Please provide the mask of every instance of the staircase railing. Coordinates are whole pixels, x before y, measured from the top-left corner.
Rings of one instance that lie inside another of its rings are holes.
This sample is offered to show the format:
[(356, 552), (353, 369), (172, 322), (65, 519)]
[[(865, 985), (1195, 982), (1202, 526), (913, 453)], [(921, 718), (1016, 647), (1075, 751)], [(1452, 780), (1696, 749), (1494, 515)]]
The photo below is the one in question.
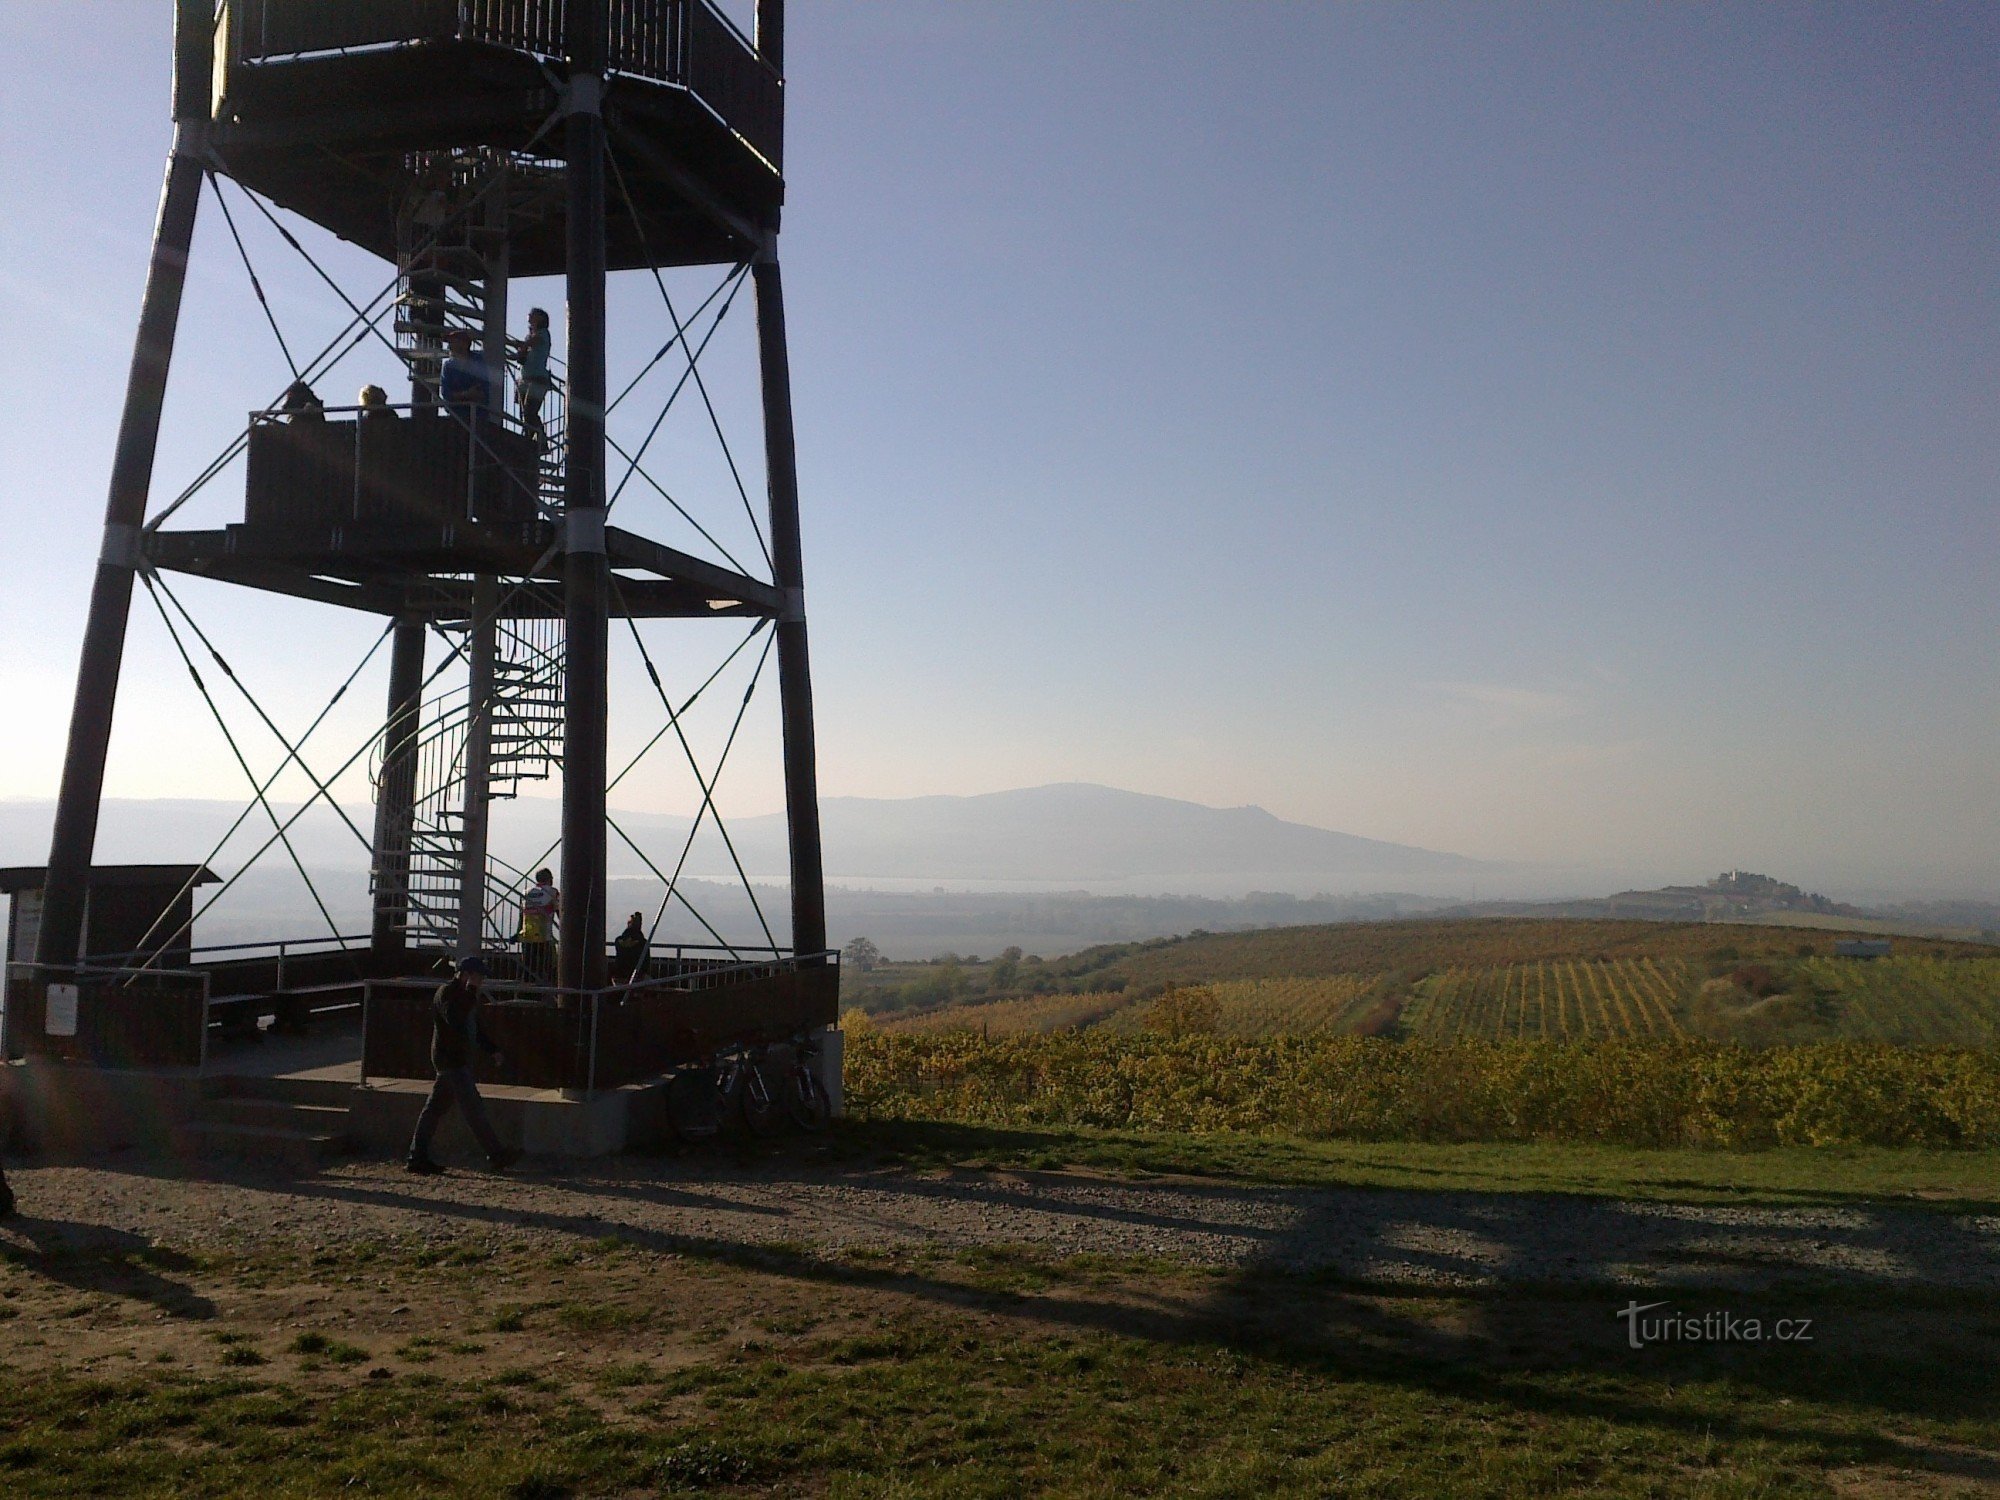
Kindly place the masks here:
[[(456, 945), (464, 874), (464, 828), (467, 744), (472, 715), (467, 688), (459, 685), (427, 703), (415, 751), (408, 870), (398, 894), (406, 893), (408, 939), (421, 945)], [(524, 782), (548, 779), (561, 765), (563, 737), (564, 662), (562, 621), (552, 618), (510, 618), (497, 621), (494, 687), (488, 715), (492, 746), (489, 767), (488, 801), (513, 799)], [(512, 939), (512, 910), (529, 877), (489, 853), (484, 904), (486, 939), (503, 943)], [(377, 767), (378, 796), (385, 784)]]

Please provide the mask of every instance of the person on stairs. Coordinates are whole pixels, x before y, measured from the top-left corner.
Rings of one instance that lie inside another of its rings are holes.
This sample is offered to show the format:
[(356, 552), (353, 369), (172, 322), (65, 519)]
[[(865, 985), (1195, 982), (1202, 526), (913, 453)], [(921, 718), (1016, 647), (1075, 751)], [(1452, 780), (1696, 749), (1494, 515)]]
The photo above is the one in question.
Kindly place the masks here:
[(528, 333), (525, 338), (507, 340), (519, 363), (516, 392), (523, 430), (539, 452), (547, 447), (546, 435), (541, 416), (542, 406), (552, 387), (549, 365), (551, 346), (548, 312), (541, 308), (532, 308), (528, 315)]
[(553, 984), (555, 976), (555, 924), (560, 916), (560, 896), (549, 869), (544, 868), (536, 872), (534, 884), (522, 899), (521, 918), (518, 936), (521, 946), (523, 977), (530, 984)]
[(475, 1044), (498, 1065), (504, 1057), (485, 1032), (478, 1019), (481, 986), (489, 968), (485, 960), (475, 953), (460, 960), (455, 977), (439, 988), (432, 1001), (431, 1061), (436, 1072), (435, 1082), (417, 1122), (406, 1165), (408, 1172), (431, 1176), (444, 1170), (430, 1155), (436, 1129), (455, 1103), (460, 1110), (495, 1171), (505, 1171), (519, 1160), (521, 1152), (501, 1144), (489, 1120), (472, 1072), (472, 1052)]
[(461, 329), (453, 329), (444, 336), (448, 355), (441, 368), (439, 390), (440, 398), (447, 406), (477, 410), (488, 408), (492, 401), (492, 373), (487, 363), (475, 354), (471, 334)]

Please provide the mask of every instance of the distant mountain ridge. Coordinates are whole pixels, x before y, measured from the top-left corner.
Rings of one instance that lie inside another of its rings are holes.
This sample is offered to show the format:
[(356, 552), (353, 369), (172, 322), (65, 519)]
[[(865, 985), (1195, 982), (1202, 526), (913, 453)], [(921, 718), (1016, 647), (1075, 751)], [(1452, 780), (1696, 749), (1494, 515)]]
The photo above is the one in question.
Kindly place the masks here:
[(1057, 784), (969, 796), (940, 795), (903, 799), (827, 798), (820, 804), (829, 871), (853, 877), (1109, 882), (1202, 877), (1473, 874), (1494, 867), (1462, 857), (1288, 822), (1257, 806), (1224, 808), (1086, 783)]
[[(1021, 883), (1139, 892), (1285, 890), (1300, 892), (1367, 889), (1463, 889), (1469, 880), (1505, 868), (1464, 857), (1287, 822), (1256, 806), (1223, 808), (1085, 783), (1060, 783), (993, 793), (896, 799), (829, 797), (820, 804), (827, 876), (833, 880)], [(202, 856), (241, 808), (232, 802), (159, 800), (106, 802), (98, 855), (103, 862), (191, 861)], [(560, 805), (549, 799), (524, 799), (495, 805), (496, 854), (528, 860), (556, 837)], [(45, 801), (0, 801), (0, 864), (38, 864), (44, 859), (53, 804)], [(784, 818), (770, 814), (730, 820), (731, 836), (747, 871), (756, 878), (782, 878), (789, 865)], [(299, 824), (296, 841), (308, 865), (366, 868), (365, 850), (323, 809)], [(688, 832), (684, 817), (615, 811), (621, 828), (643, 844), (672, 853)], [(690, 874), (715, 877), (731, 873), (726, 849), (704, 836), (687, 868)], [(614, 854), (613, 875), (642, 873), (637, 863)], [(261, 812), (238, 835), (262, 843)]]

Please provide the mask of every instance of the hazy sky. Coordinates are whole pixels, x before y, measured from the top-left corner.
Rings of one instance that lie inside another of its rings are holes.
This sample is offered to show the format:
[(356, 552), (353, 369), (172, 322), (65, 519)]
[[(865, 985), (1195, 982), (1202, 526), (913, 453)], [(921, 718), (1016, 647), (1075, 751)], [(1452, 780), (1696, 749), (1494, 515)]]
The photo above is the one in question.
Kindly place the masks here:
[[(2000, 547), (1996, 547), (2000, 9), (1990, 5), (795, 4), (790, 29), (787, 267), (823, 790), (883, 797), (1089, 779), (1490, 858), (1583, 862), (1692, 879), (1737, 864), (1836, 889), (2000, 890)], [(0, 221), (8, 587), (0, 593), (10, 731), (0, 739), (0, 796), (51, 796), (167, 133), (167, 0), (0, 4), (6, 214)], [(286, 377), (211, 198), (204, 203), (155, 496), (174, 493)], [(111, 789), (127, 795), (233, 795), (241, 781), (146, 605), (136, 613)], [(367, 618), (176, 583), (243, 676), (300, 724), (368, 645)], [(696, 408), (677, 414), (648, 467), (707, 506), (725, 545), (754, 547)], [(288, 336), (316, 348), (345, 316), (239, 198), (231, 201)], [(717, 336), (717, 399), (760, 496), (744, 297)], [(759, 694), (724, 786), (746, 813), (780, 805), (770, 693)], [(620, 278), (613, 385), (665, 337), (651, 283)], [(648, 629), (670, 677), (699, 682), (727, 626)], [(642, 676), (620, 661), (617, 743), (633, 747), (657, 726)], [(687, 811), (694, 795), (661, 759), (612, 800)], [(377, 672), (325, 736), (345, 755), (381, 704)], [(385, 352), (363, 349), (325, 387), (331, 398), (394, 373)], [(331, 246), (329, 265), (366, 296), (388, 269)], [(240, 502), (240, 471), (186, 514), (218, 526)], [(626, 514), (675, 545), (689, 536), (639, 499)], [(719, 744), (741, 687), (702, 732)], [(559, 286), (517, 288), (558, 314)]]

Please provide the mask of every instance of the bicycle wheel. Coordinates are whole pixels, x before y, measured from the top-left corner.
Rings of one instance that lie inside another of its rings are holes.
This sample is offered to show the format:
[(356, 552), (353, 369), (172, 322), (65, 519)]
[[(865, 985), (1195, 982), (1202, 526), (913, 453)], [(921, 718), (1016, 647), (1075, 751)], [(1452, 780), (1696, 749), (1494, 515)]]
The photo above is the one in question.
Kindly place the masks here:
[(799, 1129), (808, 1133), (816, 1133), (824, 1128), (829, 1118), (830, 1102), (816, 1071), (803, 1060), (789, 1070), (786, 1076), (785, 1102), (792, 1122)]
[(773, 1135), (783, 1126), (784, 1114), (782, 1103), (772, 1086), (770, 1069), (764, 1062), (753, 1060), (745, 1064), (740, 1087), (743, 1121), (750, 1134), (764, 1139)]
[(684, 1142), (693, 1143), (711, 1139), (718, 1134), (722, 1124), (723, 1100), (714, 1071), (706, 1067), (679, 1072), (669, 1082), (666, 1089), (666, 1112), (675, 1136)]

